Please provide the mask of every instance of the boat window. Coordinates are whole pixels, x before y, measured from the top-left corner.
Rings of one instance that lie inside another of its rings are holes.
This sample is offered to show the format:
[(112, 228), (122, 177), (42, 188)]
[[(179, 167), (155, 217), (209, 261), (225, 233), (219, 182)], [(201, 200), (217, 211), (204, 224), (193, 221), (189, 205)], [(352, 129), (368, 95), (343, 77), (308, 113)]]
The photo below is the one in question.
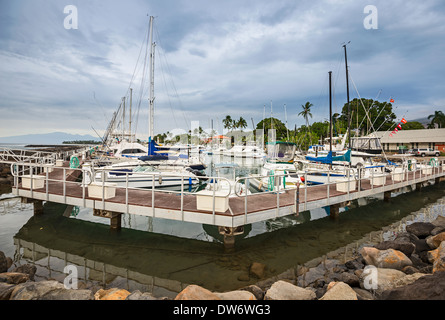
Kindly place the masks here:
[(142, 150), (140, 149), (126, 149), (124, 150), (120, 153), (125, 154), (129, 154), (142, 153), (146, 153)]

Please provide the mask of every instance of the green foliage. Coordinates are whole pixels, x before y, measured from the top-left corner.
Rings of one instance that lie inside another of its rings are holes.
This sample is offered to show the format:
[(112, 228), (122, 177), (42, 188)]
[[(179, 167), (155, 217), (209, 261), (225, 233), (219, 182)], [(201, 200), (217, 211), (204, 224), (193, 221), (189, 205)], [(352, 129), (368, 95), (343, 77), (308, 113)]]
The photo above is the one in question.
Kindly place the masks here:
[[(350, 102), (351, 106), (351, 112), (353, 113), (351, 121), (351, 130), (355, 129), (358, 127), (363, 135), (376, 131), (385, 131), (389, 129), (394, 125), (394, 121), (397, 117), (393, 112), (391, 103), (376, 101), (372, 99), (358, 99), (356, 98)], [(339, 118), (343, 123), (343, 127), (347, 128), (348, 103), (346, 103), (342, 109), (342, 114)]]

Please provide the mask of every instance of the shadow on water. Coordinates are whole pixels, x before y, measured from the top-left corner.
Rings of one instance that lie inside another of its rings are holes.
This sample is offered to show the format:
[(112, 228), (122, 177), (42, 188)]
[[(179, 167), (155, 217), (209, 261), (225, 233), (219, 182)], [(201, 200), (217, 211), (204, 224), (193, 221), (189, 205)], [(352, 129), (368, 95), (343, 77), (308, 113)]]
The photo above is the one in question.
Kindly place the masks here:
[[(132, 278), (131, 274), (145, 275), (145, 280), (134, 280), (139, 282), (148, 281), (171, 292), (178, 292), (188, 284), (197, 284), (215, 291), (233, 290), (259, 281), (249, 275), (249, 268), (254, 261), (266, 264), (266, 277), (271, 277), (358, 240), (368, 233), (379, 230), (438, 200), (445, 196), (443, 185), (426, 187), (420, 192), (410, 192), (392, 198), (390, 202), (373, 199), (368, 199), (368, 205), (360, 206), (354, 201), (348, 209), (342, 212), (339, 219), (333, 220), (327, 216), (314, 220), (309, 212), (303, 212), (297, 217), (286, 217), (266, 222), (262, 227), (267, 230), (252, 237), (246, 234), (259, 228), (255, 225), (248, 227), (245, 235), (237, 237), (234, 252), (226, 252), (219, 241), (202, 241), (124, 228), (118, 233), (110, 231), (109, 225), (70, 218), (63, 216), (66, 206), (53, 203), (45, 203), (43, 215), (33, 217), (20, 229), (15, 238), (23, 247), (25, 243), (36, 244), (41, 247), (42, 258), (51, 250), (60, 251), (94, 263), (89, 267), (98, 271), (104, 270), (104, 262), (108, 271), (114, 268), (125, 271), (127, 277)], [(217, 238), (214, 227), (204, 226), (204, 230)]]

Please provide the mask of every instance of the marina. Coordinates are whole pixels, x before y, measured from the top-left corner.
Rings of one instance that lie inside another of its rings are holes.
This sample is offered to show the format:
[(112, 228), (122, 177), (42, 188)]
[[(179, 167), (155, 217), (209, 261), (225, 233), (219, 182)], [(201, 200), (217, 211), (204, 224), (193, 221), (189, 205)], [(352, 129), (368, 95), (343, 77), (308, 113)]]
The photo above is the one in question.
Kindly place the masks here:
[[(443, 161), (431, 162), (417, 165), (404, 171), (395, 171), (385, 175), (377, 174), (364, 178), (351, 175), (347, 180), (329, 182), (330, 172), (326, 172), (328, 182), (320, 185), (298, 184), (290, 188), (277, 183), (271, 191), (251, 193), (240, 190), (231, 190), (231, 185), (248, 186), (252, 177), (239, 177), (231, 184), (228, 178), (220, 177), (206, 177), (208, 185), (213, 186), (212, 190), (189, 191), (188, 177), (172, 173), (140, 172), (150, 178), (153, 186), (145, 188), (128, 187), (129, 174), (125, 172), (126, 185), (118, 185), (102, 179), (101, 181), (88, 179), (90, 172), (84, 168), (71, 168), (72, 161), (57, 161), (57, 163), (47, 164), (18, 162), (10, 164), (14, 177), (13, 194), (33, 203), (36, 215), (42, 211), (43, 200), (68, 205), (71, 209), (75, 206), (93, 209), (95, 215), (110, 219), (110, 228), (119, 230), (121, 226), (121, 214), (131, 214), (149, 217), (216, 226), (224, 237), (224, 247), (229, 248), (235, 247), (235, 236), (244, 232), (244, 226), (257, 222), (298, 214), (304, 211), (321, 208), (329, 208), (330, 216), (334, 218), (338, 216), (339, 208), (347, 206), (350, 201), (383, 194), (385, 200), (389, 200), (392, 193), (407, 187), (418, 190), (424, 184), (429, 182), (438, 184), (445, 175), (445, 165)], [(154, 180), (159, 182), (172, 177), (182, 180), (178, 190), (169, 190), (156, 187)], [(230, 188), (223, 190), (216, 188), (217, 181), (225, 181)], [(280, 181), (280, 175), (276, 174), (276, 181)]]

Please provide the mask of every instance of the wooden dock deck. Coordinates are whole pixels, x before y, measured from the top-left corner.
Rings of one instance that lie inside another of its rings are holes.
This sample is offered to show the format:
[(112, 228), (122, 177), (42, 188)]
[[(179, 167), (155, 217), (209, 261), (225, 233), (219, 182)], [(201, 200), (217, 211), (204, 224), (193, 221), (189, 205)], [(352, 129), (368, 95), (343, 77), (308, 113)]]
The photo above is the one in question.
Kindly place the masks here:
[(357, 189), (344, 192), (338, 191), (336, 183), (312, 186), (296, 189), (283, 189), (276, 192), (259, 193), (239, 196), (228, 197), (229, 209), (224, 212), (201, 210), (197, 209), (197, 194), (184, 191), (174, 192), (155, 189), (148, 189), (116, 187), (114, 196), (108, 199), (90, 197), (88, 190), (88, 185), (82, 183), (81, 179), (82, 169), (70, 169), (67, 162), (61, 167), (51, 167), (53, 172), (44, 172), (49, 170), (44, 170), (38, 175), (44, 182), (43, 186), (32, 188), (25, 188), (22, 181), (24, 177), (16, 172), (13, 194), (25, 198), (34, 199), (40, 201), (50, 201), (75, 206), (90, 208), (107, 217), (124, 213), (167, 219), (214, 225), (221, 227), (236, 228), (252, 223), (289, 215), (312, 209), (329, 206), (334, 209), (343, 206), (349, 201), (364, 197), (374, 196), (383, 193), (390, 196), (391, 192), (410, 185), (417, 185), (429, 180), (439, 181), (445, 174), (445, 164), (442, 162), (426, 170), (405, 171), (396, 181), (394, 173), (387, 175), (384, 185), (373, 185), (370, 179), (357, 180)]

